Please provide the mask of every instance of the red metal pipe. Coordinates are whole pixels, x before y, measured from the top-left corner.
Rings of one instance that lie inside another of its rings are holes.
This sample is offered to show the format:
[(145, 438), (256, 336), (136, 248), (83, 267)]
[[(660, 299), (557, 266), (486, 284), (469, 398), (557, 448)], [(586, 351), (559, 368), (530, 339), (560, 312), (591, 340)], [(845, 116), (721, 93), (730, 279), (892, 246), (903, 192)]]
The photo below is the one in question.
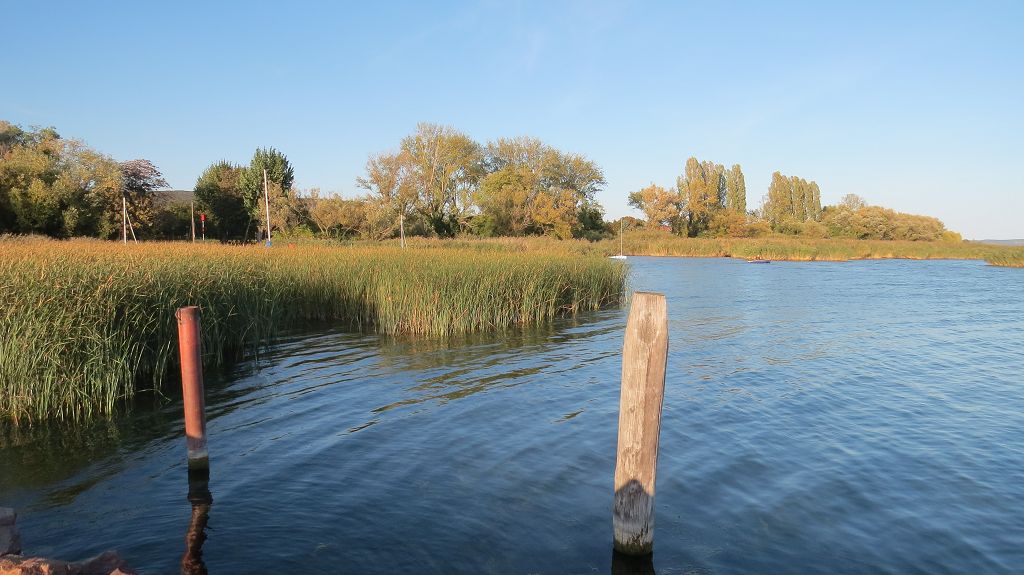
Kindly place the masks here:
[(207, 449), (204, 387), (202, 367), (200, 322), (200, 310), (196, 305), (178, 309), (176, 313), (178, 328), (180, 361), (189, 469), (208, 469), (208, 453)]

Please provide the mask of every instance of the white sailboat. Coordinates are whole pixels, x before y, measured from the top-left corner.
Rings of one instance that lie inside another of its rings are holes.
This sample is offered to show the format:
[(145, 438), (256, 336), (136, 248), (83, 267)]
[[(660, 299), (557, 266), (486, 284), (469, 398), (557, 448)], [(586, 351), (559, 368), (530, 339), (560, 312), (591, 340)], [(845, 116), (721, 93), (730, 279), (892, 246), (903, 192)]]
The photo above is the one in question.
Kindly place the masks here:
[(620, 231), (619, 235), (620, 243), (620, 253), (617, 255), (610, 256), (610, 259), (626, 260), (628, 258), (623, 253), (623, 240), (622, 235), (624, 218), (620, 218)]

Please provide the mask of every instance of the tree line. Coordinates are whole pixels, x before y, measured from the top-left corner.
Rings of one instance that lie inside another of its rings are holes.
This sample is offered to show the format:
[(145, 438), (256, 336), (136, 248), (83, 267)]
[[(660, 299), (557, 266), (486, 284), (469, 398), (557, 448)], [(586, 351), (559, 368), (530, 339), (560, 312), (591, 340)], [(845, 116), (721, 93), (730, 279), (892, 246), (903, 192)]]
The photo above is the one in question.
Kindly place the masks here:
[(425, 123), (400, 141), (396, 150), (370, 155), (363, 174), (355, 182), (364, 195), (349, 199), (312, 189), (300, 193), (291, 187), (292, 170), (285, 156), (275, 150), (258, 150), (247, 168), (221, 161), (208, 167), (196, 184), (196, 201), (211, 214), (211, 225), (223, 238), (246, 238), (246, 230), (263, 226), (260, 181), (254, 180), (267, 165), (272, 229), (289, 234), (315, 234), (333, 237), (390, 238), (400, 234), (445, 237), (458, 235), (499, 236), (548, 235), (560, 238), (597, 238), (609, 233), (595, 196), (606, 184), (602, 170), (583, 155), (562, 152), (532, 137), (503, 138), (483, 144), (450, 127)]
[(158, 169), (150, 162), (142, 159), (118, 162), (90, 148), (78, 140), (64, 139), (52, 128), (25, 130), (8, 122), (0, 121), (0, 233), (41, 234), (57, 237), (88, 236), (108, 239), (117, 237), (122, 231), (122, 211), (126, 206), (135, 227), (151, 228), (160, 226), (158, 207), (155, 203), (153, 191), (168, 186)]
[[(204, 169), (194, 187), (194, 209), (205, 218), (207, 236), (222, 241), (251, 241), (267, 236), (267, 203), (271, 232), (288, 236), (385, 239), (401, 235), (447, 237), (459, 235), (494, 236), (546, 235), (558, 238), (598, 239), (615, 233), (595, 195), (607, 185), (602, 169), (583, 155), (562, 151), (531, 137), (500, 138), (482, 144), (450, 126), (422, 123), (392, 150), (371, 155), (356, 183), (363, 195), (353, 198), (294, 188), (294, 169), (285, 154), (273, 148), (258, 148), (246, 165), (220, 160)], [(145, 239), (186, 238), (195, 220), (191, 205), (157, 191), (168, 186), (157, 167), (144, 158), (119, 163), (76, 140), (62, 138), (53, 128), (25, 129), (0, 120), (0, 233), (35, 233), (59, 237), (88, 236), (112, 239), (122, 234), (122, 211), (125, 207), (132, 226)], [(818, 183), (775, 172), (760, 208), (748, 210), (745, 178), (739, 163), (731, 167), (691, 157), (671, 189), (654, 184), (629, 194), (628, 203), (645, 215), (635, 224), (689, 237), (756, 237), (776, 233), (818, 238), (833, 237), (918, 240), (960, 239), (935, 218), (902, 213), (869, 204), (851, 194), (834, 206), (822, 206)]]
[(738, 222), (746, 224), (746, 189), (742, 169), (738, 164), (727, 170), (723, 165), (691, 157), (686, 162), (683, 175), (678, 176), (675, 189), (667, 189), (654, 184), (628, 195), (628, 204), (644, 213), (647, 225), (664, 228), (678, 234), (693, 237), (704, 235), (720, 235)]
[(652, 184), (628, 195), (628, 204), (644, 213), (644, 220), (639, 225), (690, 237), (761, 237), (774, 233), (816, 238), (839, 238), (932, 241), (940, 240), (959, 241), (960, 235), (950, 231), (936, 218), (898, 212), (887, 208), (869, 205), (857, 195), (849, 194), (836, 206), (822, 206), (820, 188), (816, 182), (775, 172), (761, 206), (754, 210), (747, 210), (745, 181), (741, 166), (737, 164), (728, 169), (719, 164), (690, 157), (672, 189)]

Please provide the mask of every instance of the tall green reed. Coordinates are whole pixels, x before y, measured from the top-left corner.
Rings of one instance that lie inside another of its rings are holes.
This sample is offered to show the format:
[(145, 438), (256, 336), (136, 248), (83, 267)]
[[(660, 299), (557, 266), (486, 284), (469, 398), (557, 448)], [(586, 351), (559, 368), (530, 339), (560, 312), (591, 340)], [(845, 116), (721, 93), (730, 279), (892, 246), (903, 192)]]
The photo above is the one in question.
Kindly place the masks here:
[(277, 330), (308, 320), (333, 320), (358, 329), (433, 337), (547, 322), (554, 318), (618, 304), (623, 296), (626, 269), (620, 263), (549, 247), (523, 252), (511, 247), (484, 250), (449, 244), (422, 249), (381, 246), (274, 248), (177, 244), (122, 245), (96, 242), (0, 241), (0, 418), (18, 422), (51, 418), (78, 419), (114, 412), (139, 390), (160, 390), (176, 359), (176, 324), (173, 311), (188, 304), (201, 306), (204, 362), (214, 366), (270, 341)]

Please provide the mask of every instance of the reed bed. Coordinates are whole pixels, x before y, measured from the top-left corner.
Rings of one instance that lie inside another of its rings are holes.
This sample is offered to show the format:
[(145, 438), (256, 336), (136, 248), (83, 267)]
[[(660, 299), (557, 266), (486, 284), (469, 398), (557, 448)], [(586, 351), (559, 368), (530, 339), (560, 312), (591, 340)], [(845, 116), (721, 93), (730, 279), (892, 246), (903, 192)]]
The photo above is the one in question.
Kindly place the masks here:
[(140, 389), (159, 389), (176, 361), (176, 308), (188, 305), (201, 305), (204, 363), (218, 365), (241, 352), (270, 341), (276, 330), (310, 320), (334, 320), (356, 328), (391, 334), (438, 336), (548, 322), (553, 318), (620, 303), (625, 288), (626, 266), (598, 256), (584, 258), (569, 250), (474, 249), (450, 245), (447, 249), (403, 249), (387, 246), (264, 248), (260, 247), (154, 243), (127, 246), (95, 241), (0, 240), (0, 419), (20, 422), (51, 418), (71, 420), (112, 413)]
[[(626, 232), (623, 238), (623, 251), (629, 255), (696, 257), (732, 257), (749, 259), (759, 257), (763, 259), (805, 261), (843, 261), (863, 259), (988, 259), (1013, 250), (1010, 248), (972, 242), (920, 242), (842, 239), (818, 239), (777, 236), (762, 238), (684, 238), (660, 231), (635, 230)], [(618, 239), (599, 242), (596, 246), (600, 253), (610, 255), (619, 252)]]
[(1005, 247), (1000, 251), (986, 257), (986, 261), (992, 265), (1004, 267), (1024, 268), (1024, 247)]

